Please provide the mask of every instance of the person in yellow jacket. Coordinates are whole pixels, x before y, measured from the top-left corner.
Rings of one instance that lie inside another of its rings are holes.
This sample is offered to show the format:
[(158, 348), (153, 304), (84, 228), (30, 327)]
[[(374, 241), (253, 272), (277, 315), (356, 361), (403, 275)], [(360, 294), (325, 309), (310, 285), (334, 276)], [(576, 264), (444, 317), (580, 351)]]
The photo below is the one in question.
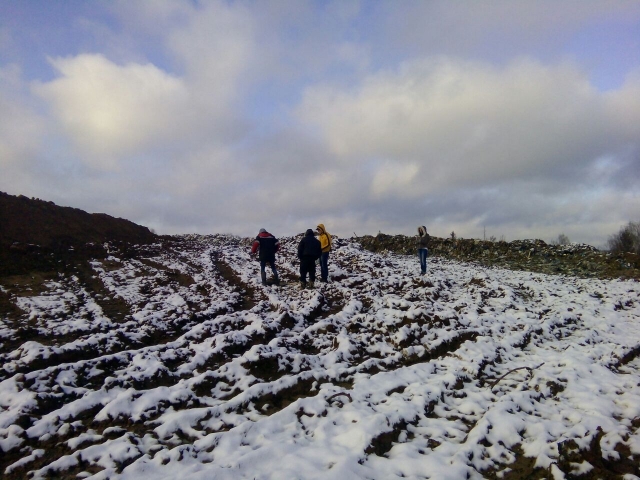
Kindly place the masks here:
[(326, 230), (323, 224), (318, 224), (317, 227), (318, 239), (320, 240), (322, 252), (320, 259), (321, 282), (328, 283), (328, 267), (329, 253), (332, 247), (332, 241), (331, 236)]

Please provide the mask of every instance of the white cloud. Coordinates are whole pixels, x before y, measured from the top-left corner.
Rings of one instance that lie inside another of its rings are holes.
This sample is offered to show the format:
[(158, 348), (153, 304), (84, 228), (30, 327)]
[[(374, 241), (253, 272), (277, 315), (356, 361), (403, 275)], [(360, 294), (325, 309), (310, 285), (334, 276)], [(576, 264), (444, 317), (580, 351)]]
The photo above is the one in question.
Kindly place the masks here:
[[(390, 196), (401, 197), (405, 197), (412, 185), (419, 183), (418, 175), (420, 171), (420, 166), (414, 162), (406, 164), (402, 164), (391, 162), (387, 162), (377, 168), (373, 177), (371, 187), (371, 191), (374, 197), (381, 198)], [(418, 190), (417, 194), (423, 194), (424, 191)]]
[(615, 122), (616, 128), (619, 128), (624, 133), (625, 137), (637, 141), (640, 137), (640, 67), (636, 70), (629, 73), (624, 83), (620, 89), (609, 92), (604, 96), (608, 101), (611, 120)]
[(25, 98), (22, 86), (22, 73), (17, 65), (9, 65), (0, 69), (0, 165), (3, 169), (3, 175), (6, 179), (20, 166), (32, 162), (39, 152), (39, 147), (45, 132), (45, 124), (43, 120), (37, 113), (34, 107)]
[(253, 18), (251, 12), (237, 5), (214, 2), (192, 12), (187, 27), (174, 29), (168, 36), (168, 44), (178, 60), (184, 65), (187, 80), (201, 102), (208, 108), (219, 109), (221, 105), (228, 105), (230, 101), (236, 100), (241, 86), (251, 82), (248, 73), (256, 52), (256, 42), (254, 35)]
[(135, 154), (163, 140), (181, 128), (177, 122), (183, 118), (189, 97), (189, 93), (183, 82), (150, 64), (145, 65), (131, 64), (119, 66), (100, 55), (80, 55), (76, 57), (52, 59), (51, 63), (61, 77), (50, 82), (34, 85), (34, 91), (50, 103), (53, 114), (72, 141), (85, 161), (97, 168), (108, 169), (115, 168), (122, 157)]
[[(178, 76), (151, 63), (133, 62), (118, 63), (100, 54), (84, 54), (71, 57), (49, 59), (58, 76), (53, 81), (34, 83), (33, 91), (50, 104), (53, 118), (73, 144), (76, 154), (86, 165), (103, 170), (117, 170), (136, 157), (152, 153), (161, 157), (169, 153), (176, 158), (201, 150), (211, 143), (230, 144), (240, 139), (247, 126), (237, 108), (244, 99), (240, 93), (253, 79), (249, 73), (256, 47), (253, 31), (251, 14), (244, 7), (217, 2), (196, 7), (183, 4), (179, 8), (171, 2), (144, 2), (134, 5), (119, 4), (124, 23), (133, 23), (136, 17), (142, 30), (157, 38), (182, 68)], [(130, 31), (126, 41), (117, 40), (121, 50), (136, 39)], [(120, 37), (110, 28), (100, 30), (102, 36)], [(120, 59), (137, 55), (117, 54)]]
[(347, 92), (324, 86), (309, 88), (298, 111), (298, 118), (317, 129), (335, 154), (346, 164), (365, 163), (372, 159), (387, 158), (418, 164), (428, 175), (412, 177), (415, 182), (426, 180), (425, 185), (432, 192), (452, 188), (494, 185), (524, 177), (562, 178), (566, 180), (582, 175), (596, 159), (605, 154), (618, 155), (628, 142), (637, 142), (630, 128), (635, 129), (640, 117), (637, 101), (624, 102), (593, 90), (582, 71), (571, 65), (548, 66), (521, 59), (501, 69), (477, 62), (473, 63), (440, 58), (406, 64), (396, 72), (383, 72), (364, 79), (359, 86)]

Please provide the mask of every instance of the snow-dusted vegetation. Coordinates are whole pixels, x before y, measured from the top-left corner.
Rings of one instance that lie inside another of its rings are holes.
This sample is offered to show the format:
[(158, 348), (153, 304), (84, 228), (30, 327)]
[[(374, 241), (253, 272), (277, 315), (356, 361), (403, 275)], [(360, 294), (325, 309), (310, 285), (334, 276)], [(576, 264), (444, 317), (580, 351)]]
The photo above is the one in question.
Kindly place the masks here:
[(420, 276), (417, 257), (370, 253), (351, 241), (337, 239), (330, 263), (331, 282), (302, 292), (297, 284), (296, 239), (284, 239), (278, 261), (283, 286), (261, 286), (257, 263), (250, 260), (248, 241), (228, 236), (187, 236), (126, 252), (106, 244), (109, 254), (50, 276), (1, 279), (0, 370), (0, 475), (6, 478), (245, 479), (362, 479), (567, 478), (637, 478), (640, 460), (640, 288), (637, 282), (571, 278), (489, 268), (431, 258), (427, 276)]

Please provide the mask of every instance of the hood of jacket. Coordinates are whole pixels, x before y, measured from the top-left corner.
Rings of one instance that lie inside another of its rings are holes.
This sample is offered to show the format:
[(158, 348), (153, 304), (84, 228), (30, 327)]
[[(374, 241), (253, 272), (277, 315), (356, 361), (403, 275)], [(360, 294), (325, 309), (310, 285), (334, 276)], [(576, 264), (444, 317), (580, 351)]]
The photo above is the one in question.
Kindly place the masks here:
[(324, 225), (320, 223), (320, 224), (317, 225), (317, 228), (320, 234), (322, 234), (326, 233), (326, 231)]
[(314, 233), (312, 229), (307, 229), (305, 236), (309, 237), (310, 236), (314, 236)]

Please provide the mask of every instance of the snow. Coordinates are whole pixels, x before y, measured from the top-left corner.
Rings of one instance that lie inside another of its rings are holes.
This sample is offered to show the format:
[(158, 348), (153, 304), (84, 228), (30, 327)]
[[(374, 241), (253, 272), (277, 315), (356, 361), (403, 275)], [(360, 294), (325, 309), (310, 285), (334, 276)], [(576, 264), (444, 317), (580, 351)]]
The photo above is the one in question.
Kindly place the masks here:
[[(93, 259), (90, 266), (111, 298), (124, 302), (130, 312), (122, 319), (108, 317), (103, 299), (86, 287), (80, 277), (61, 275), (32, 295), (15, 295), (10, 284), (1, 287), (24, 313), (19, 321), (38, 327), (38, 336), (2, 351), (3, 375), (0, 384), (0, 448), (16, 457), (3, 473), (30, 472), (34, 478), (71, 472), (78, 478), (300, 479), (385, 478), (481, 479), (488, 470), (503, 476), (519, 454), (529, 457), (552, 478), (591, 473), (595, 466), (586, 461), (572, 461), (563, 472), (558, 445), (572, 439), (580, 449), (588, 449), (601, 430), (600, 448), (604, 459), (617, 460), (625, 450), (640, 456), (639, 287), (637, 282), (590, 280), (492, 269), (430, 257), (428, 275), (421, 277), (417, 258), (369, 252), (338, 238), (330, 259), (330, 282), (302, 292), (296, 282), (295, 239), (283, 239), (278, 264), (284, 286), (261, 286), (258, 263), (250, 261), (248, 244), (227, 236), (188, 236), (180, 249), (161, 249), (132, 260), (107, 243), (108, 259)], [(45, 455), (44, 446), (57, 438), (66, 448), (57, 455)], [(1, 331), (5, 340), (18, 328), (6, 317)]]

